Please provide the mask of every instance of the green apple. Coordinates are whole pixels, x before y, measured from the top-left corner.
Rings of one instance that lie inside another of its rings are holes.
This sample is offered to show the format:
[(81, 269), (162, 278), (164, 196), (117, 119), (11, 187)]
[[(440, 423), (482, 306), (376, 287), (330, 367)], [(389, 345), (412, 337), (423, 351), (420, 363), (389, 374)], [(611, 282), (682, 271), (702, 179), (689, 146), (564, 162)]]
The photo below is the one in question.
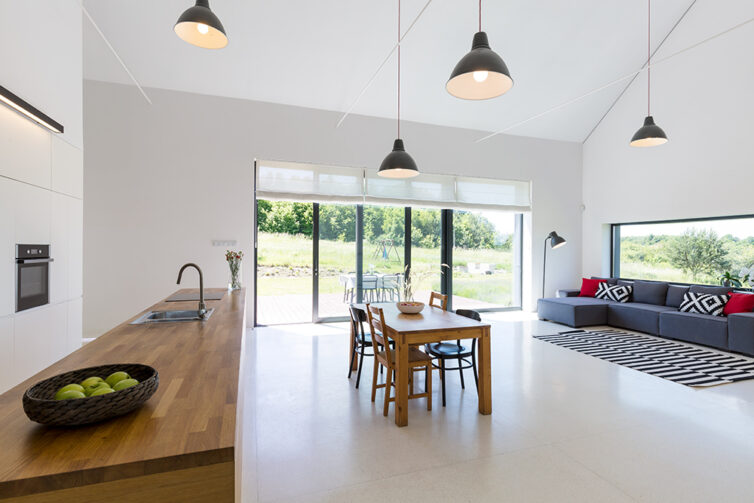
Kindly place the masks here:
[(83, 392), (74, 389), (68, 390), (63, 392), (56, 395), (55, 400), (61, 400), (78, 399), (87, 397)]
[(88, 396), (91, 397), (107, 394), (112, 393), (115, 391), (111, 388), (106, 386), (102, 386), (97, 388)]
[(56, 392), (55, 397), (56, 400), (60, 400), (59, 395), (67, 391), (72, 391), (70, 390), (78, 391), (83, 393), (85, 391), (83, 387), (78, 384), (73, 383), (65, 386), (61, 388)]
[(119, 391), (136, 385), (139, 383), (136, 379), (128, 378), (130, 379), (125, 379), (120, 381), (113, 386), (113, 390), (115, 391)]
[(99, 382), (103, 382), (105, 381), (101, 378), (97, 376), (92, 376), (87, 378), (80, 383), (81, 386), (85, 388), (91, 387), (97, 383)]
[(113, 373), (104, 380), (111, 388), (120, 381), (131, 378), (128, 373), (122, 371), (118, 371)]
[(84, 392), (86, 396), (91, 396), (93, 392), (101, 388), (111, 388), (103, 381), (101, 382), (95, 383), (94, 385), (86, 387)]

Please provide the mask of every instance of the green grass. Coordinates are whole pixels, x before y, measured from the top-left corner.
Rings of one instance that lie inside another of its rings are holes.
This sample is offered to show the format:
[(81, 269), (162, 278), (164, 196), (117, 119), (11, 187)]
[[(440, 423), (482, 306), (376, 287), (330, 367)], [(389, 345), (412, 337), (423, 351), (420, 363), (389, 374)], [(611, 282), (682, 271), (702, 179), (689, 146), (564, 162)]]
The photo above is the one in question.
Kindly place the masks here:
[[(312, 240), (302, 235), (274, 234), (259, 232), (258, 237), (258, 251), (259, 273), (257, 288), (259, 295), (312, 294)], [(465, 297), (506, 306), (512, 304), (512, 252), (492, 249), (457, 249), (453, 251), (453, 274), (454, 294)], [(355, 273), (355, 243), (320, 240), (320, 276), (319, 289), (321, 293), (342, 293), (343, 287), (338, 280), (339, 274)], [(415, 290), (440, 290), (440, 248), (412, 247), (412, 276), (415, 280)], [(364, 272), (396, 273), (403, 272), (403, 249), (398, 247), (398, 258), (392, 250), (388, 260), (383, 259), (376, 245), (364, 244)], [(462, 270), (469, 262), (486, 263), (493, 265), (496, 272), (490, 275), (471, 275)]]

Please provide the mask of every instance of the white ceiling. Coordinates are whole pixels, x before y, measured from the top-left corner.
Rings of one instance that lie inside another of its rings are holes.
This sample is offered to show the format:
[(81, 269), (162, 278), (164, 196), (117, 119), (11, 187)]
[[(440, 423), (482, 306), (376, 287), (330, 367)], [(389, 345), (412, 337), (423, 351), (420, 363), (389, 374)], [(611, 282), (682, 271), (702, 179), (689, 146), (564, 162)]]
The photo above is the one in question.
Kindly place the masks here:
[[(87, 9), (142, 86), (256, 100), (330, 110), (346, 111), (397, 40), (397, 1), (351, 0), (211, 0), (211, 6), (223, 23), (230, 41), (227, 48), (217, 51), (199, 49), (178, 39), (171, 29), (179, 15), (194, 0), (84, 0)], [(646, 57), (646, 0), (512, 0), (483, 2), (483, 25), (492, 46), (506, 61), (516, 85), (500, 98), (482, 102), (468, 102), (451, 97), (443, 88), (456, 61), (468, 51), (477, 25), (477, 2), (473, 0), (434, 0), (402, 44), (402, 118), (406, 120), (486, 131), (499, 131), (559, 105), (640, 68)], [(507, 131), (510, 134), (582, 142), (625, 87), (626, 81)], [(84, 23), (84, 75), (88, 79), (122, 83), (132, 83), (88, 21)], [(353, 113), (390, 118), (396, 117), (396, 65), (394, 56), (354, 108)], [(665, 0), (653, 2), (653, 46), (663, 39), (693, 0)], [(402, 0), (404, 31), (427, 0)]]

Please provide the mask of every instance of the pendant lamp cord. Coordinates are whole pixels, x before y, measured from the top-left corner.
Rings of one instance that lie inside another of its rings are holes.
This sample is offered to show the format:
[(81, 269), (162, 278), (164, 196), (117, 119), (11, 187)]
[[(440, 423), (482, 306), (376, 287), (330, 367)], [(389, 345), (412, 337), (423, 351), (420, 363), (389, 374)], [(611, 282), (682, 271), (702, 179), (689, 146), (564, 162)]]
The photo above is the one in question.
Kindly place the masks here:
[(648, 0), (648, 33), (647, 40), (648, 38), (647, 49), (647, 75), (648, 79), (647, 96), (647, 115), (650, 116), (651, 115), (650, 108), (650, 99), (651, 79), (650, 75), (651, 69), (650, 61), (651, 55), (650, 51), (651, 23), (651, 0)]
[(397, 79), (398, 79), (397, 86), (397, 138), (400, 139), (400, 104), (401, 82), (401, 46), (400, 42), (401, 38), (401, 0), (398, 0), (398, 39), (397, 58), (398, 64)]
[(479, 7), (478, 26), (478, 31), (481, 32), (482, 30), (482, 2), (483, 1), (479, 0)]

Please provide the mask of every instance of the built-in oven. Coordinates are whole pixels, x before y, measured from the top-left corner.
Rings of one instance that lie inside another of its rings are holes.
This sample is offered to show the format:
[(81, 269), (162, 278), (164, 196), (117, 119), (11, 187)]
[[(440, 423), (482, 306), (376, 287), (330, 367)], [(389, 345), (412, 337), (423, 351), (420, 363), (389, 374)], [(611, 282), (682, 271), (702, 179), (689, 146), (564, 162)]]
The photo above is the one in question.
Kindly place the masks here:
[(44, 305), (49, 303), (49, 265), (53, 260), (50, 256), (50, 245), (36, 245), (16, 244), (16, 312)]

